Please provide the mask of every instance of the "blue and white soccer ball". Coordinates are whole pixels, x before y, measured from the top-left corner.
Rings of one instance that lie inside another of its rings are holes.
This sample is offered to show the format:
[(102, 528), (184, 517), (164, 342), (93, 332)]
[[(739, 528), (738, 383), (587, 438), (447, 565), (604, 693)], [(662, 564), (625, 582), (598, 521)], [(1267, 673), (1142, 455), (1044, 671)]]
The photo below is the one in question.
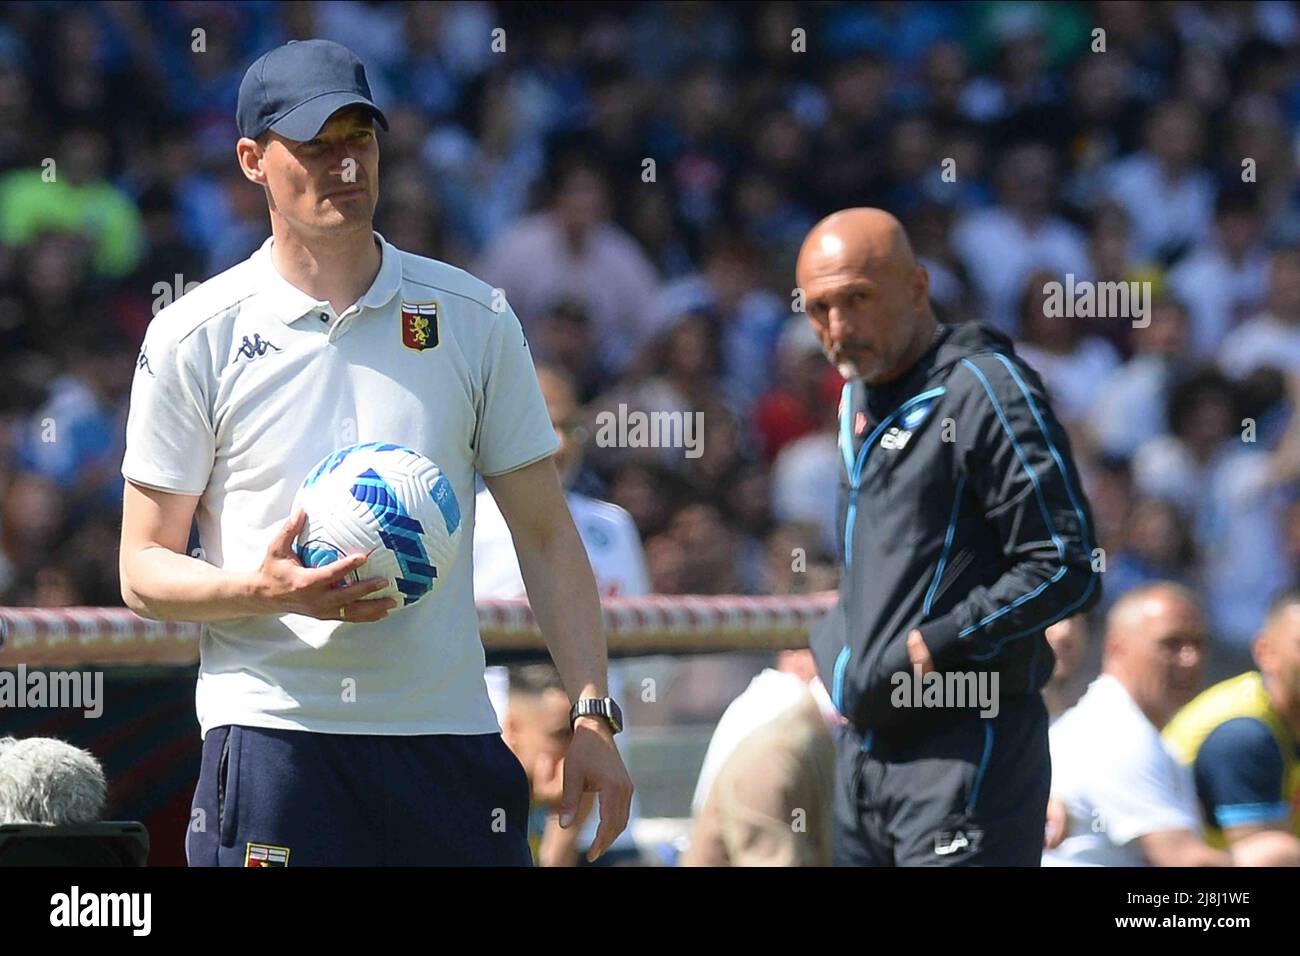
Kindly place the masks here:
[(306, 511), (306, 521), (296, 543), (297, 556), (306, 567), (319, 567), (332, 563), (352, 551), (370, 551), (368, 561), (344, 580), (349, 583), (373, 577), (388, 577), (388, 587), (367, 595), (367, 599), (393, 598), (400, 609), (434, 593), (445, 580), (457, 556), (460, 533), (460, 508), (450, 481), (433, 461), (413, 450), (397, 444), (375, 442), (352, 445), (330, 454), (308, 473), (295, 497), (292, 514), (300, 507)]

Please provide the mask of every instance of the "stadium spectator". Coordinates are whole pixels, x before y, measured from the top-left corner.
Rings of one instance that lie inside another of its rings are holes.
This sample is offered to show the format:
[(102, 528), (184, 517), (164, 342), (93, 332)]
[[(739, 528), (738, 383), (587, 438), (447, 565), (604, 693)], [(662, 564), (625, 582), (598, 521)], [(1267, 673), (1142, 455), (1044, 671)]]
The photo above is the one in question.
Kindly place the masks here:
[[(1017, 352), (1041, 375), (1063, 425), (1073, 434), (1083, 422), (1096, 399), (1096, 384), (1110, 374), (1120, 364), (1115, 349), (1104, 339), (1086, 334), (1081, 319), (1074, 314), (1073, 303), (1069, 300), (1064, 278), (1048, 272), (1035, 272), (1025, 280), (1019, 300), (1020, 333), (1016, 343)], [(1124, 321), (1127, 317), (1113, 317), (1113, 321)]]
[(101, 131), (88, 127), (76, 127), (65, 131), (54, 155), (38, 169), (13, 171), (0, 180), (0, 242), (16, 246), (26, 245), (47, 230), (67, 230), (83, 236), (93, 245), (93, 263), (96, 274), (112, 278), (128, 275), (136, 265), (143, 250), (143, 235), (138, 207), (124, 192), (105, 179), (108, 145)]
[(658, 276), (645, 254), (622, 228), (610, 220), (608, 179), (595, 161), (573, 155), (563, 155), (554, 162), (544, 181), (553, 185), (552, 199), (546, 210), (524, 218), (502, 232), (488, 247), (474, 272), (503, 290), (528, 332), (535, 320), (566, 297), (583, 303), (597, 331), (598, 347), (605, 362), (616, 372), (625, 365), (647, 333), (646, 312), (658, 288)]
[(431, 131), (420, 152), (444, 205), (448, 208), (450, 222), (475, 253), (483, 249), (526, 213), (530, 191), (543, 172), (544, 154), (539, 138), (526, 122), (527, 98), (518, 80), (505, 73), (486, 74), (472, 85), (462, 97), (462, 108), (467, 118), (465, 123), (446, 123)]
[(1043, 865), (1140, 866), (1224, 866), (1231, 862), (1227, 854), (1213, 849), (1204, 842), (1190, 776), (1163, 746), (1158, 732), (1180, 706), (1195, 694), (1203, 676), (1206, 641), (1205, 623), (1192, 593), (1178, 586), (1160, 582), (1130, 593), (1113, 607), (1107, 618), (1102, 672), (1080, 701), (1055, 722), (1050, 730), (1053, 796), (1065, 803), (1069, 819), (1062, 845), (1044, 854)]
[(1113, 369), (1093, 389), (1094, 397), (1088, 412), (1090, 439), (1100, 454), (1124, 458), (1131, 458), (1142, 445), (1167, 431), (1166, 410), (1169, 390), (1185, 358), (1187, 315), (1182, 304), (1168, 298), (1158, 298), (1150, 304), (1150, 321), (1145, 327), (1133, 329), (1134, 355), (1122, 365)]
[[(740, 450), (714, 446), (714, 428), (734, 427), (719, 374), (722, 361), (717, 325), (705, 314), (685, 312), (647, 344), (638, 361), (646, 372), (622, 377), (590, 404), (594, 422), (609, 421), (604, 437), (596, 424), (596, 446), (590, 452), (596, 470), (614, 471), (632, 462), (649, 464), (672, 471), (689, 485), (707, 455), (709, 470), (721, 473)], [(634, 444), (617, 438), (617, 423), (633, 420), (625, 415), (644, 415), (652, 433)], [(710, 430), (709, 442), (702, 439), (705, 426)], [(666, 423), (657, 429), (653, 422)]]
[(705, 258), (703, 268), (699, 273), (680, 278), (664, 287), (647, 323), (647, 329), (663, 328), (680, 315), (693, 314), (708, 316), (717, 327), (713, 334), (718, 338), (721, 364), (720, 371), (728, 401), (738, 414), (747, 415), (757, 398), (769, 382), (778, 337), (789, 314), (788, 303), (759, 285), (760, 256), (753, 244), (741, 239), (718, 237)]
[(599, 358), (589, 317), (583, 307), (577, 302), (563, 301), (547, 311), (538, 323), (533, 339), (536, 353), (541, 359), (561, 369), (573, 380), (577, 399), (582, 405), (591, 402), (608, 381), (608, 374)]
[(828, 408), (832, 408), (837, 400), (841, 381), (833, 370), (828, 370), (818, 341), (803, 316), (794, 316), (787, 320), (777, 345), (774, 387), (761, 396), (755, 408), (754, 421), (761, 441), (764, 460), (771, 463), (785, 446), (817, 430), (831, 420)]
[(966, 213), (953, 228), (953, 245), (973, 279), (983, 301), (985, 320), (1012, 336), (1019, 332), (1020, 312), (1026, 277), (1034, 270), (1042, 268), (1058, 274), (1079, 273), (1087, 268), (1087, 251), (1084, 233), (1057, 214), (1057, 159), (1051, 147), (1040, 143), (1028, 143), (1010, 148), (997, 165), (998, 205)]
[(1214, 680), (1239, 672), (1250, 663), (1250, 646), (1272, 600), (1285, 588), (1289, 580), (1283, 537), (1283, 516), (1300, 480), (1296, 451), (1300, 444), (1300, 396), (1293, 384), (1285, 404), (1288, 414), (1286, 431), (1275, 447), (1264, 447), (1264, 416), (1250, 415), (1237, 419), (1242, 430), (1222, 445), (1210, 468), (1203, 473), (1197, 509), (1193, 516), (1200, 566), (1196, 569), (1217, 641), (1209, 670)]
[(1215, 191), (1212, 175), (1202, 166), (1205, 134), (1203, 115), (1192, 103), (1173, 99), (1157, 105), (1146, 120), (1144, 150), (1116, 160), (1102, 171), (1101, 193), (1125, 206), (1134, 225), (1136, 253), (1167, 264), (1175, 260), (1208, 232), (1213, 215)]
[(1252, 648), (1258, 668), (1213, 686), (1185, 706), (1164, 729), (1165, 743), (1194, 778), (1196, 797), (1208, 815), (1207, 828), (1212, 846), (1227, 847), (1240, 863), (1274, 866), (1300, 866), (1300, 776), (1296, 773), (1300, 720), (1300, 592), (1290, 591), (1277, 598)]
[(930, 276), (932, 299), (947, 321), (958, 322), (974, 317), (973, 292), (971, 278), (952, 244), (952, 230), (956, 220), (958, 200), (947, 196), (947, 190), (931, 181), (924, 195), (907, 218), (918, 261), (925, 266)]
[(81, 520), (77, 510), (89, 504), (96, 509), (111, 509), (121, 498), (122, 482), (118, 469), (124, 447), (123, 439), (135, 348), (110, 329), (89, 340), (74, 338), (63, 347), (67, 372), (50, 383), (48, 401), (34, 413), (18, 445), (16, 459), (18, 467), (56, 483), (68, 496), (64, 507)]
[(1177, 381), (1168, 392), (1166, 415), (1169, 431), (1161, 433), (1139, 446), (1133, 457), (1134, 489), (1145, 496), (1161, 497), (1175, 502), (1190, 516), (1199, 511), (1210, 470), (1233, 448), (1230, 443), (1237, 438), (1239, 394), (1230, 381), (1213, 369), (1201, 369)]
[(91, 753), (56, 739), (35, 737), (22, 739), (0, 737), (0, 824), (18, 824), (33, 823), (54, 826), (93, 823), (101, 818), (107, 801), (107, 782), (100, 762)]
[[(772, 710), (753, 712), (758, 725), (746, 731), (738, 722), (725, 728), (726, 736), (715, 736), (718, 750), (711, 744), (698, 786), (706, 789), (694, 821), (690, 846), (682, 860), (683, 866), (828, 866), (831, 862), (832, 819), (831, 814), (835, 756), (831, 733), (840, 721), (824, 689), (819, 686), (809, 651), (788, 651), (781, 654), (777, 670), (764, 672), (745, 693), (759, 695), (755, 688), (760, 680), (785, 681), (765, 702)], [(744, 733), (737, 741), (730, 735)]]
[[(628, 513), (618, 506), (570, 491), (566, 497), (590, 559), (602, 596), (640, 596), (650, 592), (638, 530)], [(476, 495), (474, 551), (475, 592), (478, 597), (516, 598), (525, 596), (524, 583), (505, 520), (490, 493), (485, 490)], [(538, 364), (537, 375), (550, 418), (560, 444), (554, 457), (563, 485), (571, 489), (582, 468), (583, 412), (578, 404), (572, 380), (556, 368)]]
[(839, 584), (833, 553), (824, 550), (821, 540), (821, 530), (814, 524), (793, 522), (779, 525), (773, 529), (767, 538), (764, 571), (764, 594), (800, 594), (832, 590)]
[(1130, 504), (1124, 523), (1125, 533), (1120, 546), (1114, 549), (1107, 567), (1107, 590), (1103, 600), (1104, 606), (1109, 607), (1125, 594), (1139, 587), (1161, 581), (1168, 581), (1190, 587), (1196, 583), (1193, 578), (1194, 542), (1186, 517), (1173, 502), (1157, 498), (1139, 498)]
[[(10, 588), (33, 579), (50, 555), (60, 551), (56, 543), (65, 526), (67, 516), (58, 486), (53, 482), (30, 473), (19, 473), (13, 477), (0, 504), (0, 551), (4, 552), (0, 565), (0, 583)], [(23, 605), (29, 603), (6, 596), (3, 603)]]
[(1169, 274), (1168, 283), (1171, 293), (1187, 305), (1190, 321), (1190, 353), (1198, 360), (1211, 360), (1239, 324), (1251, 315), (1264, 299), (1268, 278), (1268, 255), (1262, 243), (1263, 222), (1254, 193), (1244, 184), (1238, 190), (1222, 192), (1216, 203), (1214, 227), (1209, 239), (1193, 250)]
[(1261, 367), (1275, 368), (1287, 374), (1300, 374), (1300, 245), (1278, 250), (1273, 256), (1268, 272), (1267, 310), (1232, 330), (1223, 342), (1218, 359), (1221, 368), (1234, 379), (1242, 380)]
[[(1111, 201), (1101, 201), (1092, 208), (1088, 223), (1088, 248), (1090, 260), (1090, 278), (1098, 284), (1099, 302), (1102, 290), (1115, 287), (1101, 284), (1118, 282), (1129, 283), (1130, 304), (1135, 291), (1147, 305), (1164, 291), (1163, 274), (1159, 267), (1135, 254), (1133, 249), (1131, 224), (1123, 207)], [(1089, 333), (1104, 339), (1126, 357), (1134, 351), (1133, 338), (1150, 315), (1138, 316), (1132, 304), (1128, 315), (1099, 314), (1081, 317), (1083, 327)], [(1131, 283), (1145, 283), (1137, 287)]]
[(815, 525), (820, 531), (820, 545), (834, 555), (842, 545), (837, 521), (836, 468), (841, 462), (834, 422), (827, 420), (816, 430), (784, 446), (773, 462), (771, 499), (774, 518), (780, 523), (805, 522)]

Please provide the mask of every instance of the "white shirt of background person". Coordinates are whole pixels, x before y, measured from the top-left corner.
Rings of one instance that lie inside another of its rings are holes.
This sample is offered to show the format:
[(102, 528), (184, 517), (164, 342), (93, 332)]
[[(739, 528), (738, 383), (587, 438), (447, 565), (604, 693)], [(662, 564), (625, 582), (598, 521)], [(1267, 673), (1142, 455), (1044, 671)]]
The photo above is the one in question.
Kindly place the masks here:
[(1053, 780), (1052, 794), (1066, 802), (1068, 813), (1068, 835), (1057, 849), (1043, 853), (1043, 866), (1147, 866), (1147, 860), (1135, 840), (1148, 834), (1176, 830), (1202, 831), (1190, 773), (1166, 749), (1156, 728), (1117, 679), (1104, 673), (1093, 682), (1081, 700), (1054, 723), (1049, 732)]

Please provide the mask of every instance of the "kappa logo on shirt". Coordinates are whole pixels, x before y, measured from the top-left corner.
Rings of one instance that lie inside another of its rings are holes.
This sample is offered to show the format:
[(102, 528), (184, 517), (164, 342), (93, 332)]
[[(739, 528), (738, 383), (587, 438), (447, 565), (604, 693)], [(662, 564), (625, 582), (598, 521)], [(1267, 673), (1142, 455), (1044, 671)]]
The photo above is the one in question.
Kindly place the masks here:
[(251, 342), (248, 336), (243, 337), (242, 343), (236, 353), (231, 365), (242, 357), (250, 359), (264, 356), (268, 350), (283, 351), (268, 340), (263, 340), (260, 336), (255, 334)]

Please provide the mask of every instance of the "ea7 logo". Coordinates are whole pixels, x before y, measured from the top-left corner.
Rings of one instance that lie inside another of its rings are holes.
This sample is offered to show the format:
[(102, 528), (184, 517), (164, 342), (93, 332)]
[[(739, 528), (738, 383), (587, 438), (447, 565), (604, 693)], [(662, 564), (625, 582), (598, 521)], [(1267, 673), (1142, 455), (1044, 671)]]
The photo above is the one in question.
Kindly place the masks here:
[(899, 450), (903, 449), (913, 435), (913, 431), (906, 431), (902, 430), (897, 427), (891, 427), (881, 438), (880, 446), (885, 449), (890, 450)]
[(977, 851), (982, 840), (982, 830), (972, 827), (951, 831), (941, 831), (935, 835), (935, 854), (943, 856), (950, 855), (965, 850), (973, 853)]

